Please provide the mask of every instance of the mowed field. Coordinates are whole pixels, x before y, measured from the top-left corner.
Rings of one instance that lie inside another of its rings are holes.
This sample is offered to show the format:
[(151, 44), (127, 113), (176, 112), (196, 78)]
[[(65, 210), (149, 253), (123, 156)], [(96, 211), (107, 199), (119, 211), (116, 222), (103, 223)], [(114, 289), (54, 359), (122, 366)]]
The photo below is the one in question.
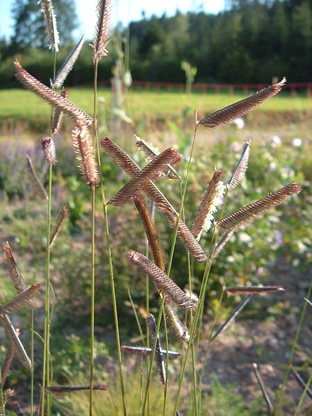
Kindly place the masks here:
[[(124, 95), (124, 107), (129, 115), (135, 121), (139, 121), (145, 117), (162, 119), (167, 118), (174, 118), (181, 115), (186, 108), (193, 111), (198, 110), (200, 115), (216, 111), (218, 109), (244, 98), (243, 93), (235, 93), (235, 95), (223, 94), (211, 94), (194, 93), (190, 95), (180, 93), (132, 91), (129, 91), (128, 95)], [(9, 119), (33, 122), (37, 120), (45, 120), (50, 113), (50, 108), (33, 94), (28, 91), (21, 89), (12, 89), (8, 90), (0, 90), (0, 122)], [(261, 106), (261, 112), (288, 113), (312, 112), (312, 99), (307, 98), (303, 95), (299, 95), (294, 97), (284, 92)], [(73, 88), (69, 90), (69, 99), (88, 113), (92, 114), (93, 110), (93, 90), (90, 88)], [(99, 89), (98, 94), (100, 110), (110, 111), (112, 107), (112, 92), (108, 89)]]

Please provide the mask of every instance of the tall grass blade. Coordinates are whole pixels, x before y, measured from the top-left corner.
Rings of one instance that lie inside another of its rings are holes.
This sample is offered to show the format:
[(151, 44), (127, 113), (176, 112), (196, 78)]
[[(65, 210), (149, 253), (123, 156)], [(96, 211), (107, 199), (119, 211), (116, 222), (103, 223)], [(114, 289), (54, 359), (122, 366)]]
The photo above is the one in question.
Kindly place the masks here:
[(267, 100), (279, 93), (284, 86), (286, 82), (285, 77), (278, 83), (270, 86), (261, 90), (255, 94), (219, 110), (214, 113), (207, 115), (202, 119), (198, 123), (206, 127), (213, 128), (230, 123), (239, 117), (245, 116), (249, 112)]
[[(88, 391), (90, 390), (90, 386), (50, 386), (45, 388), (45, 391), (50, 393), (59, 394), (66, 394), (79, 391)], [(93, 385), (93, 390), (96, 391), (105, 391), (109, 390), (109, 386), (105, 385)]]
[[(127, 346), (123, 345), (121, 348), (125, 353), (136, 354), (138, 355), (149, 356), (152, 354), (152, 348), (144, 347), (131, 346)], [(169, 359), (175, 359), (181, 356), (182, 355), (178, 352), (171, 351), (169, 350), (167, 351), (163, 349), (161, 349), (161, 353), (164, 355), (168, 354)]]
[(296, 380), (300, 387), (304, 390), (306, 390), (306, 394), (312, 399), (312, 393), (311, 389), (307, 388), (307, 385), (298, 372), (292, 367), (291, 366), (291, 371), (293, 374)]
[(46, 192), (41, 183), (36, 173), (31, 160), (29, 156), (27, 155), (26, 154), (27, 165), (28, 171), (35, 194), (43, 201), (47, 201), (48, 197)]
[(62, 87), (68, 75), (72, 69), (80, 53), (82, 47), (84, 43), (85, 36), (82, 36), (78, 43), (75, 47), (71, 52), (57, 73), (56, 78), (52, 81), (51, 82), (51, 88), (56, 89), (58, 89)]
[(279, 190), (273, 193), (268, 196), (250, 204), (242, 208), (236, 212), (229, 215), (217, 222), (217, 226), (225, 229), (228, 231), (234, 231), (239, 228), (243, 225), (249, 222), (258, 217), (261, 217), (266, 211), (275, 207), (279, 205), (291, 197), (291, 196), (300, 192), (301, 188), (299, 184), (292, 183), (285, 186)]

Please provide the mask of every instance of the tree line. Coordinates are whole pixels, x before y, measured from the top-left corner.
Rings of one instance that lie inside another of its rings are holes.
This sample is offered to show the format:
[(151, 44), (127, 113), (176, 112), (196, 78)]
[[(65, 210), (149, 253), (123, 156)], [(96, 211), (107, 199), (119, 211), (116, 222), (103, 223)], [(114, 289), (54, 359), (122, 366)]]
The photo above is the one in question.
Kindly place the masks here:
[[(108, 79), (112, 77), (112, 69), (117, 59), (122, 59), (129, 54), (129, 65), (133, 79), (149, 81), (185, 82), (185, 74), (181, 67), (181, 62), (186, 61), (197, 68), (196, 82), (223, 83), (270, 83), (273, 76), (280, 78), (284, 75), (291, 82), (310, 81), (312, 73), (312, 0), (230, 0), (228, 9), (216, 15), (201, 12), (177, 13), (172, 17), (165, 16), (146, 18), (130, 23), (129, 28), (115, 27), (108, 59), (104, 60), (100, 70), (100, 79)], [(35, 71), (35, 75), (44, 80), (45, 73), (50, 73), (50, 65), (46, 50), (40, 48), (44, 46), (43, 25), (39, 23), (41, 16), (33, 9), (38, 0), (16, 0), (13, 9), (13, 16), (15, 20), (15, 33), (9, 41), (2, 39), (0, 43), (0, 56), (1, 60), (0, 73), (1, 86), (10, 85), (14, 82), (9, 70), (13, 56), (20, 55), (26, 68)], [(76, 18), (71, 0), (55, 1), (56, 16), (62, 16), (60, 32), (63, 37), (63, 47), (58, 59), (60, 64), (73, 45), (71, 35), (76, 26)], [(87, 43), (69, 80), (72, 85), (92, 83), (92, 53)], [(35, 37), (28, 37), (27, 33), (35, 32), (27, 29), (31, 23), (37, 30)], [(69, 10), (72, 18), (67, 20)], [(62, 13), (58, 12), (58, 8), (63, 8)], [(25, 5), (29, 6), (25, 12)]]

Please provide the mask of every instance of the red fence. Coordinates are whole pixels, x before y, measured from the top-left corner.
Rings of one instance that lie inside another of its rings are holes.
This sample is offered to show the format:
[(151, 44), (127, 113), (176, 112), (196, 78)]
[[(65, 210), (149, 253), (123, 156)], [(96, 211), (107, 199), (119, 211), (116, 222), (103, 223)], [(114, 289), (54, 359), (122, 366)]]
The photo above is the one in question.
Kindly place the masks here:
[[(235, 91), (242, 91), (246, 95), (248, 95), (249, 91), (258, 91), (269, 85), (267, 84), (219, 84), (197, 83), (192, 85), (192, 92), (201, 92), (205, 94), (208, 92), (213, 92), (217, 94), (221, 92), (226, 92), (230, 95), (233, 95)], [(172, 92), (174, 91), (185, 92), (185, 83), (179, 83), (153, 82), (145, 81), (133, 81), (132, 84), (131, 89), (138, 91), (156, 91), (158, 92), (163, 91)], [(294, 96), (299, 92), (305, 92), (310, 99), (312, 96), (312, 82), (299, 82), (297, 83), (286, 83), (283, 89), (289, 90), (292, 96)], [(111, 81), (103, 81), (99, 83), (102, 86), (109, 86)]]

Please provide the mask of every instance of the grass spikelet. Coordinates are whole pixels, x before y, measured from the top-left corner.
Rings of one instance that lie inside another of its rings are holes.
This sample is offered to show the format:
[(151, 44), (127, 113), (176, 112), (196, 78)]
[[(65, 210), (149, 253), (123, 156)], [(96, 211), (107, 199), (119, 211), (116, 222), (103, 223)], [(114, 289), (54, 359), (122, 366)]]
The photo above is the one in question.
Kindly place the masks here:
[[(5, 382), (8, 375), (15, 352), (14, 344), (11, 341), (6, 355), (5, 360), (3, 364), (1, 372), (2, 376), (2, 386), (3, 386)], [(18, 337), (20, 334), (18, 329), (16, 329), (16, 333)]]
[(233, 232), (225, 232), (222, 237), (218, 243), (217, 243), (213, 252), (213, 257), (216, 258), (228, 242), (233, 234)]
[(16, 78), (28, 89), (34, 93), (48, 103), (54, 107), (58, 108), (63, 111), (66, 115), (75, 121), (78, 119), (82, 120), (86, 125), (90, 125), (93, 121), (92, 117), (91, 117), (81, 109), (39, 81), (27, 72), (20, 64), (16, 59), (15, 64), (16, 74)]
[(46, 31), (50, 44), (49, 48), (51, 48), (56, 52), (60, 51), (58, 46), (60, 42), (59, 39), (59, 34), (57, 28), (56, 19), (52, 3), (52, 0), (40, 0), (41, 7), (41, 11), (43, 14), (45, 22), (46, 27)]
[(93, 187), (97, 187), (99, 180), (98, 169), (94, 153), (93, 143), (88, 127), (84, 123), (84, 121), (80, 120), (74, 130), (72, 135), (73, 139), (73, 145), (77, 161), (78, 161), (78, 167), (88, 186)]
[[(61, 394), (65, 394), (82, 391), (90, 390), (90, 386), (50, 386), (45, 388), (45, 392), (48, 393)], [(93, 390), (100, 391), (106, 391), (110, 388), (106, 385), (93, 385)]]
[(72, 69), (79, 55), (83, 45), (84, 44), (85, 36), (82, 36), (78, 43), (75, 47), (71, 52), (57, 73), (56, 77), (55, 78), (51, 83), (51, 88), (56, 89), (58, 89), (62, 87), (68, 75)]
[(6, 242), (3, 246), (5, 259), (9, 273), (9, 275), (12, 281), (16, 291), (19, 294), (26, 290), (26, 285), (23, 277), (21, 273), (19, 272), (16, 261), (10, 246), (8, 242)]
[[(140, 150), (144, 152), (147, 157), (150, 161), (156, 157), (159, 153), (158, 151), (139, 137), (135, 135), (136, 141), (136, 145)], [(181, 180), (180, 176), (178, 174), (173, 167), (169, 164), (168, 165), (168, 171), (163, 173), (170, 179), (177, 179)]]
[[(166, 372), (164, 360), (164, 355), (163, 357), (160, 339), (159, 335), (158, 334), (156, 342), (155, 359), (162, 384), (165, 385), (166, 383)], [(157, 330), (156, 323), (154, 316), (150, 313), (146, 318), (149, 329), (151, 341), (151, 344), (154, 344), (154, 342), (156, 335)]]
[(154, 180), (157, 175), (165, 168), (169, 162), (179, 159), (180, 157), (179, 153), (171, 148), (168, 148), (156, 157), (145, 167), (136, 175), (107, 203), (114, 206), (121, 206), (127, 202), (133, 195), (137, 194), (145, 183), (150, 180)]
[(285, 291), (284, 287), (278, 286), (273, 286), (257, 287), (251, 286), (247, 287), (243, 287), (239, 286), (240, 287), (228, 287), (226, 290), (228, 296), (242, 295), (255, 294), (265, 294), (274, 292), (279, 291)]
[(256, 363), (252, 363), (252, 365), (256, 378), (261, 390), (262, 394), (267, 406), (269, 415), (273, 415), (274, 413), (274, 409), (271, 400), (263, 382), (263, 381), (258, 369), (258, 365)]
[(67, 204), (63, 204), (63, 205), (60, 211), (56, 220), (54, 228), (51, 234), (50, 244), (50, 248), (52, 248), (59, 234), (60, 233), (65, 221), (68, 216), (69, 212), (68, 209)]
[(172, 330), (175, 336), (182, 341), (187, 342), (189, 342), (190, 338), (190, 335), (188, 330), (186, 326), (182, 323), (174, 309), (173, 305), (170, 304), (170, 302), (165, 302), (165, 314), (166, 320), (168, 324)]
[(134, 251), (129, 251), (129, 259), (131, 263), (135, 265), (144, 273), (148, 274), (154, 283), (158, 290), (161, 290), (165, 296), (178, 306), (184, 309), (190, 309), (195, 307), (196, 303), (190, 300), (189, 298), (181, 288), (160, 269), (150, 260), (142, 254)]
[(112, 6), (112, 0), (99, 0), (97, 4), (97, 13), (96, 34), (93, 42), (94, 54), (94, 59), (93, 57), (95, 63), (99, 61), (103, 57), (107, 56), (108, 52), (106, 49), (109, 41), (109, 32), (111, 20)]
[(27, 155), (26, 154), (27, 165), (28, 171), (35, 194), (36, 195), (43, 201), (47, 201), (48, 200), (48, 196), (39, 179), (36, 173), (31, 160), (29, 156)]
[[(132, 346), (125, 346), (125, 345), (120, 348), (126, 353), (131, 353), (139, 355), (148, 356), (152, 355), (152, 348)], [(168, 354), (169, 359), (175, 359), (181, 356), (182, 355), (178, 352), (168, 350), (168, 353), (167, 351), (162, 349), (161, 351), (164, 355)]]
[[(57, 107), (54, 110), (52, 118), (51, 125), (52, 134), (54, 135), (59, 133), (61, 128), (64, 113), (63, 110)], [(68, 91), (66, 90), (62, 90), (61, 92), (61, 96), (66, 99), (68, 98)]]
[(215, 340), (219, 334), (223, 332), (233, 323), (235, 319), (238, 315), (250, 301), (253, 295), (251, 294), (252, 295), (247, 295), (237, 306), (229, 315), (227, 319), (224, 322), (216, 331), (211, 339), (211, 342)]
[(282, 203), (291, 197), (291, 196), (300, 192), (301, 188), (299, 184), (292, 183), (287, 185), (275, 192), (266, 197), (252, 203), (242, 208), (236, 212), (229, 215), (217, 222), (217, 226), (225, 229), (228, 231), (233, 231), (256, 218), (262, 216), (266, 211), (275, 207)]
[(206, 127), (213, 128), (230, 123), (239, 117), (245, 116), (249, 112), (261, 104), (265, 101), (271, 98), (280, 92), (286, 82), (286, 78), (283, 78), (280, 82), (263, 89), (256, 93), (246, 98), (219, 110), (214, 113), (207, 115), (202, 119), (198, 123)]
[(45, 157), (48, 162), (48, 163), (53, 165), (56, 163), (56, 159), (55, 144), (53, 138), (49, 137), (46, 137), (42, 139), (42, 146)]
[(17, 401), (14, 401), (12, 405), (14, 411), (17, 416), (24, 416), (24, 415), (23, 411), (21, 407)]
[(5, 313), (4, 315), (0, 315), (0, 317), (2, 320), (4, 324), (5, 329), (10, 339), (14, 346), (16, 355), (19, 360), (23, 366), (24, 366), (29, 370), (31, 370), (31, 362), (18, 336), (15, 329), (12, 324), (9, 318)]
[[(140, 169), (136, 163), (118, 146), (107, 137), (101, 141), (101, 146), (110, 157), (131, 177), (133, 177), (140, 172)], [(146, 196), (153, 201), (158, 208), (168, 220), (170, 225), (174, 228), (175, 227), (178, 214), (174, 208), (157, 187), (151, 182), (149, 182), (145, 185), (143, 185), (142, 189)], [(178, 224), (178, 236), (186, 248), (194, 258), (200, 262), (204, 262), (208, 260), (206, 255), (188, 228), (180, 218)]]
[(218, 199), (223, 194), (225, 190), (225, 186), (221, 180), (222, 172), (221, 170), (216, 170), (208, 186), (205, 191), (201, 202), (193, 223), (191, 227), (191, 231), (195, 238), (199, 240), (203, 230), (208, 231), (210, 228), (214, 220), (213, 214), (216, 212)]
[(228, 183), (228, 187), (229, 189), (233, 189), (240, 183), (246, 172), (248, 166), (248, 162), (250, 153), (250, 147), (251, 141), (247, 141), (244, 145), (241, 157), (237, 165), (233, 174)]
[(151, 250), (152, 258), (155, 264), (164, 272), (166, 268), (166, 263), (164, 250), (155, 225), (152, 218), (149, 210), (144, 200), (141, 196), (138, 195), (133, 198), (134, 202), (142, 221), (149, 244)]
[(0, 306), (0, 314), (9, 314), (15, 312), (21, 308), (22, 307), (28, 304), (32, 300), (39, 290), (41, 285), (40, 283), (36, 283), (21, 293), (13, 299), (5, 304), (5, 305)]

